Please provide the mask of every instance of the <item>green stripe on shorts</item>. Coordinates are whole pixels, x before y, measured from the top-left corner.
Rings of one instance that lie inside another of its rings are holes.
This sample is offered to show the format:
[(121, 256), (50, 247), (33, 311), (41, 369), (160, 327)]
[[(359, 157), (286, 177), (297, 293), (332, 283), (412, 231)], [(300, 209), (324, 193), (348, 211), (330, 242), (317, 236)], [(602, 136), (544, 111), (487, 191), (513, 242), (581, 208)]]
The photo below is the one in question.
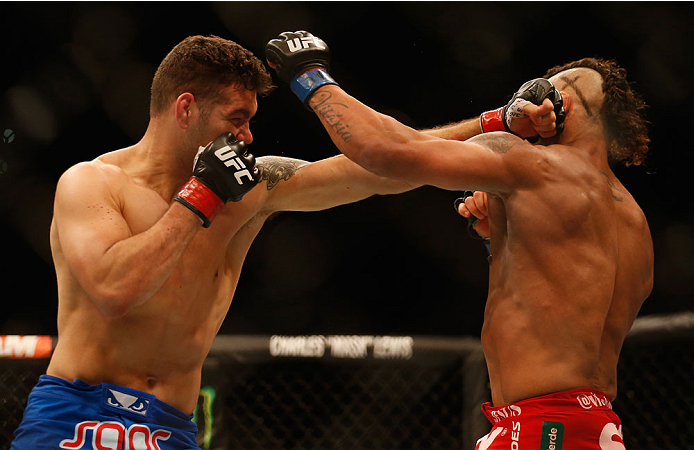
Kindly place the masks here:
[(540, 450), (562, 450), (562, 445), (564, 430), (564, 424), (560, 422), (543, 421), (542, 426), (542, 436)]

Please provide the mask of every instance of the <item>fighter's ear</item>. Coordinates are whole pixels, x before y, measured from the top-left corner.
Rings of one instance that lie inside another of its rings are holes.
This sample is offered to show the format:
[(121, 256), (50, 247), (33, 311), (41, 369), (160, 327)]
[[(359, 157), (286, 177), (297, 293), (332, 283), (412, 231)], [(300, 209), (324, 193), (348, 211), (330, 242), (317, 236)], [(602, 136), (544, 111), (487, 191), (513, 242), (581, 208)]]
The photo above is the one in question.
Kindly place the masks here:
[(174, 112), (175, 114), (176, 120), (181, 128), (184, 129), (188, 128), (193, 111), (195, 102), (195, 99), (192, 93), (185, 92), (178, 96), (175, 102)]
[(568, 113), (571, 108), (571, 97), (569, 93), (565, 91), (560, 91), (560, 95), (562, 96), (564, 110)]

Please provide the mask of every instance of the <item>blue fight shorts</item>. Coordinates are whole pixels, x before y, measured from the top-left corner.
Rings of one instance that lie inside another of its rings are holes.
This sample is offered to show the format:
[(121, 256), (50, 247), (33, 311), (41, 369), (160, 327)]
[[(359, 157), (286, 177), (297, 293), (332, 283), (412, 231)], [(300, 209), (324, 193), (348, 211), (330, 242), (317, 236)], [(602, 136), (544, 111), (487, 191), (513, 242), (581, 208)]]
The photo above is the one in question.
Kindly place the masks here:
[(22, 422), (15, 432), (15, 438), (9, 450), (44, 450), (73, 449), (112, 450), (200, 450), (196, 443), (197, 425), (192, 421), (192, 417), (144, 392), (106, 383), (90, 385), (80, 380), (69, 381), (43, 374), (30, 394)]

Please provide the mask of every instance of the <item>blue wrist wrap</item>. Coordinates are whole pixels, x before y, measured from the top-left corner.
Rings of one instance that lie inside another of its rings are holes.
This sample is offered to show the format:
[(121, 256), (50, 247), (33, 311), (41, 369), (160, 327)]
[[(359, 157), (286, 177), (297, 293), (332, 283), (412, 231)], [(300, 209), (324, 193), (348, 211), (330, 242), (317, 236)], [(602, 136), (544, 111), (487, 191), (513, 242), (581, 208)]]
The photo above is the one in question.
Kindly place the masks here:
[(291, 89), (305, 105), (307, 100), (315, 90), (324, 85), (330, 84), (339, 85), (324, 69), (313, 69), (294, 78), (290, 84)]

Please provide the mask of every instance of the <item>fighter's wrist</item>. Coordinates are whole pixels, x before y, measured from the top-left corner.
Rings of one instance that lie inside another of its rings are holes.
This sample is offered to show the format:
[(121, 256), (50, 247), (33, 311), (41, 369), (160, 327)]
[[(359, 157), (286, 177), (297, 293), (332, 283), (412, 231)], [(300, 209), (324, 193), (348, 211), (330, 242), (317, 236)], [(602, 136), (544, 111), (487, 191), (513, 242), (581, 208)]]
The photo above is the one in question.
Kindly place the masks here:
[(504, 107), (500, 107), (500, 108), (482, 113), (480, 116), (480, 125), (483, 133), (486, 133), (496, 131), (509, 131), (509, 130), (504, 120)]
[(208, 187), (195, 177), (191, 177), (189, 180), (173, 199), (180, 203), (198, 216), (202, 222), (203, 227), (209, 227), (212, 221), (224, 205), (224, 201)]
[(329, 74), (325, 69), (319, 68), (313, 68), (297, 76), (291, 81), (290, 86), (291, 89), (304, 105), (307, 105), (310, 98), (316, 90), (322, 86), (331, 84), (340, 86)]

